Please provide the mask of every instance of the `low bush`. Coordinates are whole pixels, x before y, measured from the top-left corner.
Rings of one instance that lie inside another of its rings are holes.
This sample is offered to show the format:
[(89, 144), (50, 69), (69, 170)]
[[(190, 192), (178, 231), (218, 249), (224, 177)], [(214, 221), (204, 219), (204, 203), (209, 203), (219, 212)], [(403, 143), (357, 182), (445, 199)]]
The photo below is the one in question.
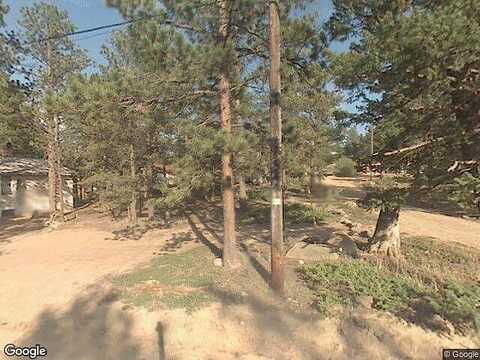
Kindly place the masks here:
[(329, 215), (327, 211), (321, 208), (313, 207), (307, 205), (295, 203), (293, 204), (287, 204), (284, 209), (285, 213), (285, 220), (287, 224), (316, 224), (323, 221), (326, 221)]
[[(327, 220), (330, 215), (327, 211), (321, 208), (311, 207), (307, 205), (296, 203), (292, 204), (285, 204), (284, 209), (286, 224), (292, 225), (307, 224), (316, 224)], [(267, 223), (270, 221), (270, 206), (268, 205), (251, 204), (241, 211), (240, 216), (240, 223), (244, 225)]]
[[(374, 307), (378, 309), (396, 312), (401, 310), (407, 305), (410, 298), (423, 292), (422, 286), (412, 279), (404, 276), (394, 276), (386, 273), (374, 265), (364, 261), (347, 261), (335, 263), (321, 263), (301, 269), (308, 284), (319, 296), (319, 301), (316, 306), (323, 312), (328, 313), (328, 309), (325, 308), (325, 304), (331, 305), (334, 302), (345, 305), (352, 305), (356, 297), (363, 296), (371, 296), (374, 301)], [(321, 301), (326, 298), (328, 302)]]
[(355, 161), (347, 157), (341, 157), (336, 161), (335, 166), (336, 169), (335, 172), (336, 175), (342, 177), (351, 177), (356, 175), (355, 162)]
[(266, 223), (270, 221), (270, 206), (263, 204), (248, 204), (248, 206), (241, 210), (240, 215), (240, 224), (244, 225), (257, 224), (261, 224)]
[[(413, 320), (422, 321), (420, 314), (416, 316), (416, 303), (427, 303), (432, 315), (436, 314), (451, 322), (458, 331), (465, 332), (471, 329), (480, 330), (480, 287), (473, 283), (465, 283), (455, 280), (451, 280), (434, 286), (405, 274), (396, 273), (364, 260), (343, 260), (335, 263), (320, 263), (302, 268), (301, 272), (307, 284), (314, 292), (317, 298), (314, 306), (322, 313), (329, 314), (333, 306), (338, 304), (349, 306), (355, 304), (355, 299), (361, 296), (371, 296), (373, 300), (373, 308), (388, 311), (402, 317), (414, 313)], [(406, 319), (412, 320), (411, 316)]]
[(270, 201), (271, 197), (271, 190), (269, 189), (255, 189), (249, 192), (249, 199), (255, 201)]

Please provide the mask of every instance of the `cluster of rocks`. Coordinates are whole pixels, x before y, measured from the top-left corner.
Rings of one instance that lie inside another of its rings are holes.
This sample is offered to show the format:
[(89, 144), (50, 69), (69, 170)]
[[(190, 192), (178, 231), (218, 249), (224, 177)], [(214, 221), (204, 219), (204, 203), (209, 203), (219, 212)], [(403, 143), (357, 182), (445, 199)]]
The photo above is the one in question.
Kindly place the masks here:
[[(330, 207), (326, 211), (341, 218), (339, 223), (343, 225), (346, 229), (342, 231), (341, 227), (333, 231), (327, 232), (320, 231), (314, 235), (307, 236), (295, 243), (287, 253), (287, 258), (296, 259), (301, 265), (306, 261), (312, 261), (333, 260), (338, 259), (341, 255), (345, 255), (353, 257), (359, 256), (359, 249), (358, 244), (365, 243), (370, 236), (371, 231), (368, 226), (353, 222), (348, 216), (346, 212), (342, 209)], [(353, 201), (347, 206), (358, 206)]]

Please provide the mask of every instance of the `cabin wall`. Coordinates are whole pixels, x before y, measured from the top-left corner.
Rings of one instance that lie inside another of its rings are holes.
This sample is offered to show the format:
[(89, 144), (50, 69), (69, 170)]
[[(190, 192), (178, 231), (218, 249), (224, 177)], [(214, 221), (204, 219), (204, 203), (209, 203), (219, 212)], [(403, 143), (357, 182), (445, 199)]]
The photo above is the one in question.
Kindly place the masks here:
[[(5, 210), (14, 210), (15, 215), (24, 216), (29, 216), (35, 213), (44, 213), (49, 211), (48, 186), (48, 177), (44, 176), (14, 176), (8, 177), (4, 176), (0, 176), (0, 184), (2, 187), (2, 191), (0, 199), (0, 213)], [(73, 209), (73, 181), (70, 179), (65, 179), (64, 182), (63, 194), (66, 211)]]

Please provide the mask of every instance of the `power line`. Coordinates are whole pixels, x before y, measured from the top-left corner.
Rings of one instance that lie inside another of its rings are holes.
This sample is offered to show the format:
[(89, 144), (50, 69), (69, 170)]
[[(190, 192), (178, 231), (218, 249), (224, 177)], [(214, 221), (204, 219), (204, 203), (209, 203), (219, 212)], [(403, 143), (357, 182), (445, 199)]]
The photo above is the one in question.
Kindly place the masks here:
[(35, 41), (30, 42), (25, 45), (28, 45), (34, 43), (41, 43), (47, 41), (59, 39), (71, 36), (83, 34), (100, 30), (108, 29), (121, 26), (126, 25), (140, 21), (146, 20), (157, 17), (162, 15), (153, 15), (145, 17), (142, 18), (134, 19), (117, 23), (110, 24), (96, 27), (77, 31), (52, 36), (43, 38)]
[(75, 41), (81, 41), (93, 38), (100, 36), (111, 34), (113, 31), (114, 30), (110, 30), (108, 31), (107, 31), (91, 35), (75, 39)]

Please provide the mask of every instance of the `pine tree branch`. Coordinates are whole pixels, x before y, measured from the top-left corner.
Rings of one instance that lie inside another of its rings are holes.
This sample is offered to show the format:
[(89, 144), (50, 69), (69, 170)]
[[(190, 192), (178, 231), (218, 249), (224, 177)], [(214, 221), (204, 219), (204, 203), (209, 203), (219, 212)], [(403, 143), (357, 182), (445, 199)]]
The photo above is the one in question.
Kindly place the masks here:
[(429, 140), (416, 144), (403, 148), (396, 150), (383, 153), (378, 153), (373, 154), (373, 158), (384, 157), (393, 156), (418, 149), (426, 146), (438, 141), (443, 141), (445, 137), (441, 137)]

